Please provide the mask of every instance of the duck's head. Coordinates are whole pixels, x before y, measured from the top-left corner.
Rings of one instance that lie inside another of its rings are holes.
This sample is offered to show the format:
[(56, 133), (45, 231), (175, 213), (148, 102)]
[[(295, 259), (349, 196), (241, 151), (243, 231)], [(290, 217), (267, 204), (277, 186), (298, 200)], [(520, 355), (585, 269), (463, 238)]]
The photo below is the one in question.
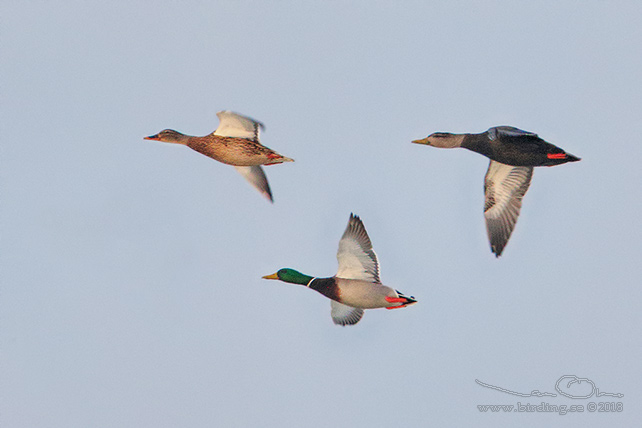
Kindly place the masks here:
[(264, 276), (261, 278), (275, 280), (279, 280), (290, 283), (305, 285), (309, 284), (313, 277), (303, 274), (293, 269), (287, 268), (283, 268), (273, 274)]
[(148, 137), (144, 137), (145, 140), (151, 140), (165, 142), (169, 143), (184, 144), (187, 138), (187, 136), (181, 133), (170, 129), (166, 129), (154, 135)]
[(413, 140), (412, 143), (418, 144), (422, 144), (440, 148), (453, 148), (460, 147), (463, 140), (465, 136), (464, 134), (456, 134), (440, 132), (436, 132), (423, 139)]

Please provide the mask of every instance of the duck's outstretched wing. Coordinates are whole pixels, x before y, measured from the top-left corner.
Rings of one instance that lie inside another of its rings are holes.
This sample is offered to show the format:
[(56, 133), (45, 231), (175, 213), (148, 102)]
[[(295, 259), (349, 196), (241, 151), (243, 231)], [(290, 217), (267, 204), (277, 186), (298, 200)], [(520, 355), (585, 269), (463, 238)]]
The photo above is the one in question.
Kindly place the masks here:
[(265, 197), (271, 202), (273, 202), (273, 198), (271, 190), (266, 176), (262, 167), (260, 166), (235, 166), (235, 169), (254, 187)]
[(215, 135), (229, 137), (250, 139), (255, 141), (259, 141), (259, 129), (265, 127), (262, 123), (243, 115), (226, 110), (217, 113), (220, 123), (217, 129), (212, 133)]
[(378, 259), (372, 247), (370, 239), (362, 222), (358, 216), (351, 214), (347, 227), (340, 241), (337, 256), (339, 266), (336, 276), (339, 278), (363, 280), (376, 283), (380, 283), (380, 272)]
[(491, 160), (485, 178), (484, 188), (485, 196), (485, 205), (484, 209), (487, 231), (492, 251), (499, 258), (514, 229), (521, 209), (522, 199), (529, 187), (533, 172), (533, 167), (513, 166), (504, 164)]
[(362, 317), (364, 313), (364, 309), (356, 308), (331, 300), (331, 314), (334, 324), (345, 326), (348, 325), (353, 325), (357, 323)]

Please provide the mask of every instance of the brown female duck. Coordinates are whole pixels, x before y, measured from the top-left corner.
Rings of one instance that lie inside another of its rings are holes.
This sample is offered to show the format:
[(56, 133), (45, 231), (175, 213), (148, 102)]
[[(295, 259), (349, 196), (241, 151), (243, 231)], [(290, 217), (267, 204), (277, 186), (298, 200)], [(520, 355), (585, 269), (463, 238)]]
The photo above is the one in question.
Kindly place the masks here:
[(225, 164), (233, 165), (255, 188), (271, 201), (274, 200), (266, 177), (261, 165), (269, 165), (287, 162), (293, 162), (293, 159), (283, 156), (261, 144), (259, 140), (259, 128), (264, 128), (263, 124), (248, 117), (229, 111), (221, 111), (217, 113), (220, 122), (219, 127), (211, 134), (201, 137), (191, 136), (169, 129), (164, 130), (145, 139), (185, 145), (196, 151)]

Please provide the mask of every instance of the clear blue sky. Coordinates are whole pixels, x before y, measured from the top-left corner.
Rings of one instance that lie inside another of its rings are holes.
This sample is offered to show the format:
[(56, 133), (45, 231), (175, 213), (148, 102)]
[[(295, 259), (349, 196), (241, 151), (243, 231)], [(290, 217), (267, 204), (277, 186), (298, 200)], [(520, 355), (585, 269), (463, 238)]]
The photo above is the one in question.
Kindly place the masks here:
[[(0, 425), (4, 427), (366, 427), (625, 426), (639, 424), (642, 368), (641, 306), (642, 248), (642, 120), (642, 5), (638, 2), (234, 2), (9, 2), (1, 3), (1, 149), (1, 374)], [(536, 169), (514, 234), (500, 260), (491, 255), (483, 221), (483, 179), (488, 159), (464, 150), (442, 150), (409, 143), (434, 131), (481, 132), (494, 125), (512, 125), (532, 132), (584, 159), (579, 163)], [(336, 249), (351, 211), (361, 215), (381, 261), (383, 282), (417, 298), (419, 303), (404, 310), (369, 310), (358, 325), (346, 329), (331, 324), (329, 301), (302, 287), (260, 278), (286, 266), (317, 277), (336, 273)], [(270, 205), (233, 170), (186, 148), (142, 140), (166, 127), (201, 136), (217, 128), (216, 112), (227, 108), (265, 122), (262, 143), (297, 161), (265, 168), (276, 200)], [(590, 378), (601, 391), (625, 394), (622, 398), (519, 397), (479, 386), (474, 379), (514, 391), (552, 391), (562, 375)], [(623, 402), (623, 412), (569, 414), (481, 413), (478, 404), (586, 405), (590, 402)]]

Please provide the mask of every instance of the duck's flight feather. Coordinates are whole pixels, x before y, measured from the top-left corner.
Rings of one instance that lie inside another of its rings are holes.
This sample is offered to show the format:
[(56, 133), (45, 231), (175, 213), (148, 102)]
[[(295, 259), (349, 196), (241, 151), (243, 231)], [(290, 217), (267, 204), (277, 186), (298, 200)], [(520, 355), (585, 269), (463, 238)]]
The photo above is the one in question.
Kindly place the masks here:
[(259, 128), (264, 128), (263, 124), (251, 118), (226, 110), (217, 113), (220, 123), (217, 129), (212, 133), (215, 135), (229, 137), (250, 139), (255, 141), (259, 141)]
[(257, 166), (235, 166), (235, 169), (255, 188), (264, 196), (271, 202), (273, 202), (273, 198), (271, 190), (266, 176), (262, 167), (259, 165)]
[(523, 198), (530, 184), (533, 172), (533, 167), (515, 166), (507, 165), (491, 160), (486, 174), (484, 187), (485, 195), (485, 205), (484, 209), (488, 236), (490, 241), (492, 251), (499, 258), (514, 229), (520, 212)]
[(331, 300), (331, 314), (334, 324), (345, 326), (348, 325), (353, 325), (357, 323), (362, 317), (364, 313), (364, 309), (356, 308)]
[(336, 277), (348, 279), (356, 279), (380, 283), (380, 274), (379, 263), (365, 228), (359, 217), (351, 214), (348, 225), (339, 243), (337, 258), (339, 266)]

